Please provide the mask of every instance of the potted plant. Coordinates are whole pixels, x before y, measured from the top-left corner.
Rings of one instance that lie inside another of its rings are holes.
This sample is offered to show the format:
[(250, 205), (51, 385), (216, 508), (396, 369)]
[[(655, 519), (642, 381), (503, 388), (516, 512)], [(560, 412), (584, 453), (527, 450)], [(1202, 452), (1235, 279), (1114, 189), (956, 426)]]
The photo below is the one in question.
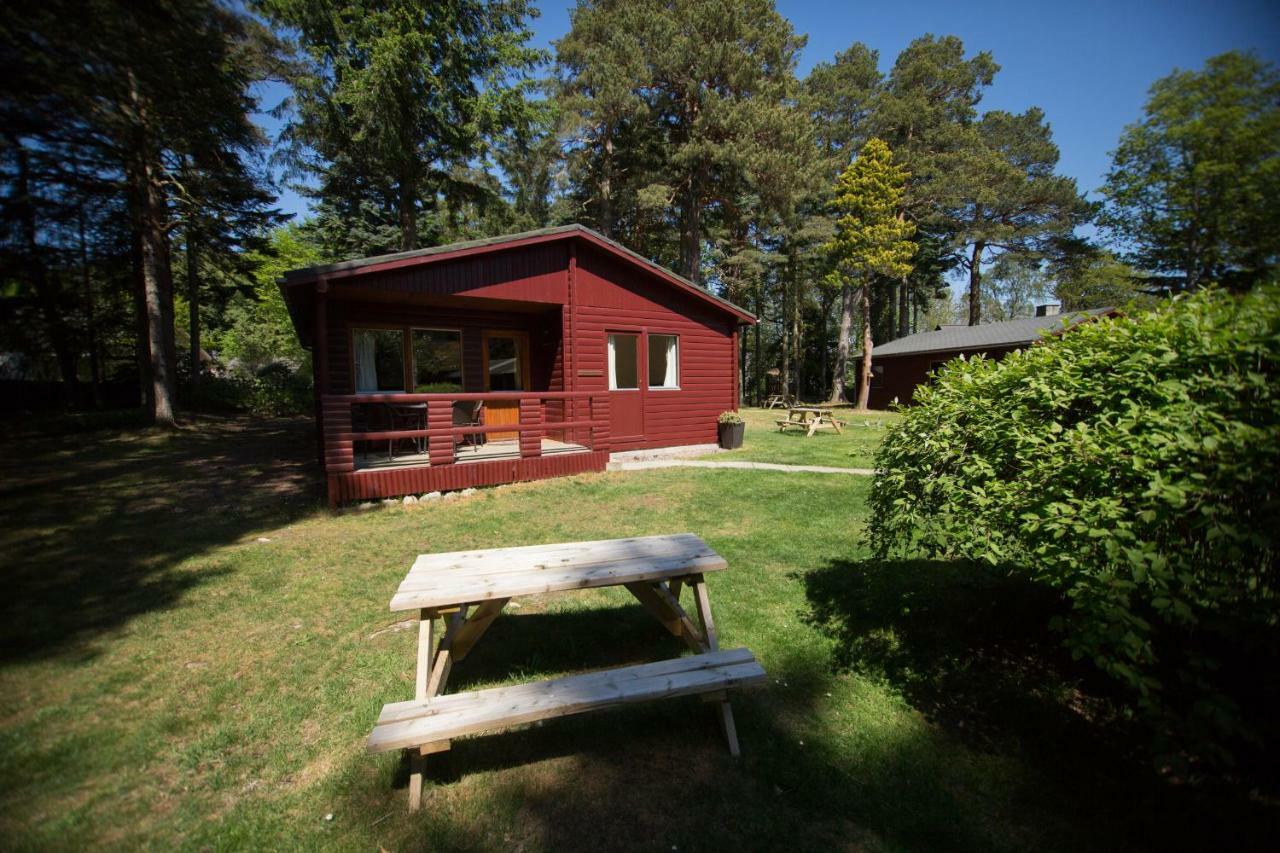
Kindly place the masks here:
[(727, 411), (720, 414), (718, 418), (719, 444), (724, 449), (736, 449), (742, 446), (745, 428), (745, 424), (739, 413), (735, 411)]

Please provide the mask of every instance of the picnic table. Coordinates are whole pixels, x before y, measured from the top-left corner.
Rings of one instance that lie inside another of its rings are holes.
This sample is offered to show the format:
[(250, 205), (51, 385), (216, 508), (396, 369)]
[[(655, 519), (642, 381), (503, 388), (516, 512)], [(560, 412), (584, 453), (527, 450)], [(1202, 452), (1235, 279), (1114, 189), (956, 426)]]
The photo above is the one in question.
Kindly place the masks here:
[(789, 428), (799, 428), (807, 431), (807, 436), (813, 436), (817, 430), (833, 430), (838, 434), (842, 434), (842, 423), (834, 417), (830, 408), (815, 406), (791, 406), (787, 418), (776, 420), (780, 432), (784, 432)]
[[(697, 694), (717, 705), (717, 717), (732, 756), (740, 753), (727, 689), (763, 682), (765, 672), (748, 649), (720, 650), (704, 575), (727, 568), (725, 560), (693, 533), (420, 555), (390, 602), (391, 611), (417, 611), (419, 623), (414, 699), (385, 705), (366, 744), (369, 753), (410, 749), (409, 810), (420, 808), (425, 756), (450, 749), (452, 738), (642, 701)], [(513, 597), (624, 585), (673, 635), (682, 639), (694, 654), (678, 658), (517, 685), (443, 695), (453, 665), (462, 662)], [(688, 588), (699, 620), (696, 625), (680, 603), (683, 591)], [(436, 618), (443, 619), (444, 633), (435, 641)]]
[(776, 407), (781, 408), (785, 408), (791, 403), (791, 399), (790, 395), (784, 394), (773, 394), (768, 396), (764, 406), (767, 409), (772, 409)]

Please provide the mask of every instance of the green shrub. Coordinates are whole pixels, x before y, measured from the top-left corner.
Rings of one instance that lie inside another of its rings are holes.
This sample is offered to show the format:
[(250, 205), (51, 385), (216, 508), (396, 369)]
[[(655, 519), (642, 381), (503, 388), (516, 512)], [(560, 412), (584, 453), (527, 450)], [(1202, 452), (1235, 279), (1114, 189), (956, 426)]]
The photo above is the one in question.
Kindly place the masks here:
[(1138, 316), (1091, 323), (997, 362), (979, 358), (951, 361), (931, 387), (922, 387), (879, 451), (872, 500), (871, 544), (880, 557), (947, 556), (1007, 565), (1059, 590), (1070, 604), (1069, 615), (1054, 621), (1074, 657), (1090, 662), (1117, 682), (1128, 706), (1155, 728), (1160, 749), (1228, 762), (1231, 748), (1256, 735), (1240, 706), (1274, 694), (1277, 633), (1276, 537), (1280, 532), (1280, 386), (1280, 288), (1269, 285), (1240, 298), (1211, 290)]
[(228, 412), (246, 412), (265, 417), (308, 414), (313, 411), (312, 383), (310, 376), (284, 363), (272, 363), (253, 371), (245, 368), (234, 369), (224, 374), (202, 376), (199, 384), (185, 388), (183, 403), (186, 407), (201, 411)]

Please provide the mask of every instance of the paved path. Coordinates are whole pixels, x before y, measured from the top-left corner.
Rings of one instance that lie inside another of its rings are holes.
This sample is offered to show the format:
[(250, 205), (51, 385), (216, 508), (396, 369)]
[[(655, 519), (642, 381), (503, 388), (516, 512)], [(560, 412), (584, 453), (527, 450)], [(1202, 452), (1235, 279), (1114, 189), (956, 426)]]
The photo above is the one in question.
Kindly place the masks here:
[(702, 461), (682, 459), (652, 459), (639, 461), (618, 461), (608, 463), (608, 471), (623, 471), (642, 470), (672, 467), (682, 467), (726, 469), (765, 470), (800, 473), (822, 473), (869, 476), (875, 473), (873, 469), (809, 465), (791, 465), (772, 463), (744, 461)]

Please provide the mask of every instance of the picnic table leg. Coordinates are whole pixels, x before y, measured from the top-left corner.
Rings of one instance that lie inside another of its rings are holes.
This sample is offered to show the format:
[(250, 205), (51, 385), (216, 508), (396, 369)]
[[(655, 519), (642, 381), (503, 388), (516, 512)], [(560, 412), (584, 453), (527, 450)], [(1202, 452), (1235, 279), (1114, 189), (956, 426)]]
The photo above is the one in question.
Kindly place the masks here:
[[(425, 609), (420, 610), (417, 661), (415, 677), (415, 699), (421, 700), (426, 698), (432, 669), (433, 641), (435, 610)], [(409, 812), (416, 812), (421, 806), (423, 775), (425, 768), (425, 757), (418, 748), (410, 751)]]
[[(453, 661), (452, 645), (466, 619), (467, 607), (463, 605), (451, 615), (444, 634), (433, 649), (434, 618), (438, 611), (423, 609), (420, 623), (418, 663), (415, 684), (415, 699), (427, 699), (440, 694), (445, 689)], [(428, 755), (449, 749), (451, 743), (447, 740), (423, 745), (410, 751), (411, 771), (409, 797), (409, 808), (412, 813), (420, 808), (426, 760)]]
[[(716, 630), (710, 607), (709, 597), (704, 578), (700, 575), (695, 577), (692, 584), (703, 635), (709, 651), (715, 651), (719, 649)], [(717, 718), (727, 743), (730, 754), (735, 757), (741, 756), (732, 709), (727, 697), (719, 700)]]

